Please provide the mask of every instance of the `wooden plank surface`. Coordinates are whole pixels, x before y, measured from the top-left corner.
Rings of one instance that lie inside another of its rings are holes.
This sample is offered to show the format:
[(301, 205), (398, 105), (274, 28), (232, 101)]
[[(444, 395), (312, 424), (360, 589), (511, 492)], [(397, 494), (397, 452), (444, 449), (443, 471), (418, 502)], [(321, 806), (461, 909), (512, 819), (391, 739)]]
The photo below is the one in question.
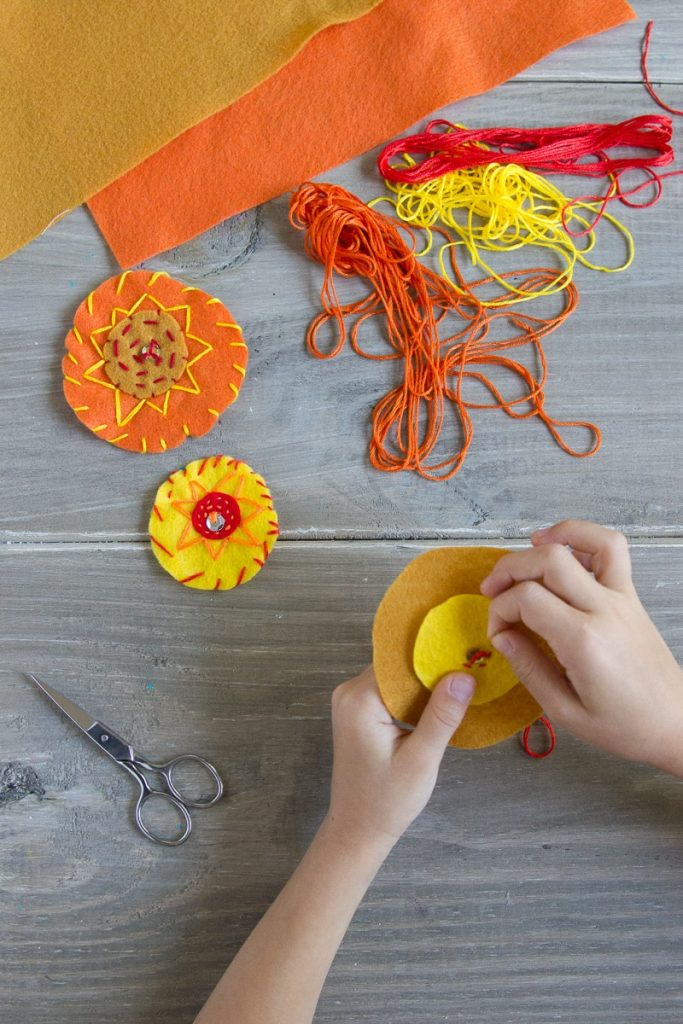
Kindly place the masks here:
[[(274, 493), (284, 529), (292, 536), (517, 536), (560, 515), (587, 515), (624, 527), (634, 535), (680, 531), (680, 495), (673, 487), (679, 442), (675, 432), (683, 367), (683, 305), (678, 301), (683, 234), (671, 228), (683, 219), (683, 177), (668, 180), (663, 201), (648, 211), (614, 210), (636, 233), (636, 263), (621, 276), (579, 271), (580, 306), (574, 316), (546, 341), (551, 376), (546, 390), (548, 407), (558, 418), (595, 420), (603, 429), (603, 450), (593, 459), (579, 460), (562, 453), (539, 421), (516, 422), (497, 411), (474, 412), (475, 440), (462, 472), (447, 484), (430, 484), (411, 474), (384, 474), (368, 469), (367, 454), (369, 411), (395, 378), (396, 368), (363, 360), (349, 351), (327, 364), (314, 359), (304, 349), (305, 326), (317, 311), (321, 269), (303, 256), (301, 235), (289, 227), (284, 197), (150, 263), (220, 296), (243, 326), (252, 354), (242, 396), (211, 434), (162, 455), (136, 457), (106, 445), (80, 425), (62, 398), (60, 364), (64, 336), (78, 301), (116, 268), (85, 212), (80, 209), (2, 265), (1, 282), (3, 315), (0, 342), (5, 353), (4, 391), (0, 408), (0, 433), (8, 440), (3, 465), (4, 489), (0, 525), (4, 537), (142, 538), (152, 497), (163, 476), (193, 459), (220, 451), (240, 457), (261, 470)], [(561, 120), (567, 104), (567, 85), (515, 83), (452, 108), (449, 112), (469, 123), (515, 122), (524, 109), (536, 124)], [(588, 120), (618, 119), (649, 107), (637, 86), (572, 85), (572, 110)], [(371, 153), (326, 175), (368, 199), (380, 192)], [(608, 227), (600, 236), (600, 254), (617, 265), (623, 255), (623, 244)], [(582, 445), (581, 433), (569, 438)]]
[[(324, 811), (330, 763), (329, 694), (335, 684), (367, 663), (373, 609), (390, 581), (424, 544), (284, 542), (276, 549), (266, 571), (238, 593), (192, 593), (163, 576), (145, 545), (39, 545), (5, 550), (0, 567), (5, 643), (0, 689), (1, 758), (33, 768), (45, 792), (0, 807), (0, 900), (3, 1019), (19, 1024), (89, 1024), (94, 1013), (107, 1024), (190, 1021), (223, 967), (280, 887)], [(680, 784), (651, 770), (616, 761), (562, 735), (555, 755), (547, 762), (528, 761), (513, 740), (482, 752), (449, 752), (432, 803), (388, 861), (351, 928), (326, 989), (317, 1020), (322, 1022), (514, 1024), (550, 1020), (576, 1024), (677, 1024), (680, 1020), (683, 794)], [(95, 750), (19, 674), (28, 668), (100, 716), (152, 759), (189, 749), (215, 760), (228, 785), (222, 804), (195, 817), (196, 834), (177, 851), (157, 847), (138, 836), (130, 821), (131, 781)], [(679, 544), (655, 542), (634, 548), (636, 579), (646, 603), (674, 651), (683, 651)]]
[[(149, 262), (221, 297), (244, 327), (253, 356), (243, 394), (213, 433), (162, 456), (136, 458), (100, 443), (78, 424), (62, 399), (60, 365), (64, 337), (81, 297), (118, 269), (85, 209), (78, 209), (0, 266), (0, 345), (5, 357), (1, 412), (0, 565), (0, 1019), (8, 1024), (175, 1024), (190, 1021), (222, 970), (290, 873), (324, 811), (330, 764), (329, 695), (335, 684), (367, 663), (373, 610), (390, 580), (425, 544), (405, 540), (440, 536), (482, 542), (522, 537), (539, 524), (571, 513), (621, 527), (633, 538), (636, 579), (646, 604), (675, 653), (682, 654), (680, 421), (683, 179), (671, 179), (661, 203), (649, 211), (617, 211), (637, 238), (635, 266), (621, 276), (579, 272), (580, 308), (549, 342), (548, 406), (561, 417), (595, 419), (604, 430), (604, 450), (593, 460), (572, 460), (557, 449), (539, 423), (510, 423), (501, 412), (477, 415), (475, 445), (462, 473), (445, 486), (370, 471), (366, 457), (369, 412), (393, 375), (350, 354), (324, 365), (307, 356), (305, 326), (317, 310), (321, 271), (304, 257), (283, 196)], [(360, 909), (331, 973), (316, 1021), (374, 1024), (680, 1024), (682, 995), (681, 786), (656, 772), (613, 760), (562, 735), (556, 755), (541, 764), (528, 762), (513, 741), (482, 752), (448, 754), (432, 804), (390, 858)], [(272, 487), (285, 533), (265, 572), (237, 593), (207, 594), (184, 589), (163, 574), (143, 541), (150, 503), (160, 478), (186, 462), (217, 450), (238, 455), (259, 468)], [(446, 108), (444, 115), (471, 124), (615, 120), (656, 109), (639, 83), (639, 49), (646, 19), (655, 18), (651, 74), (670, 103), (683, 106), (683, 8), (671, 0), (637, 0), (638, 21), (560, 51), (493, 93)], [(155, 847), (137, 835), (130, 821), (132, 783), (79, 737), (21, 676), (33, 671), (100, 715), (152, 758), (190, 749), (215, 760), (227, 780), (227, 799), (195, 818), (195, 835), (178, 851)], [(324, 175), (368, 199), (379, 193), (374, 151)], [(607, 261), (621, 258), (619, 239), (603, 231), (599, 249)]]
[(640, 57), (642, 40), (646, 24), (650, 20), (654, 21), (649, 68), (652, 81), (656, 83), (680, 83), (683, 79), (683, 65), (680, 54), (683, 43), (683, 8), (671, 0), (631, 0), (631, 6), (637, 14), (637, 19), (604, 33), (580, 41), (557, 51), (517, 76), (517, 80), (613, 81), (635, 83), (640, 83)]

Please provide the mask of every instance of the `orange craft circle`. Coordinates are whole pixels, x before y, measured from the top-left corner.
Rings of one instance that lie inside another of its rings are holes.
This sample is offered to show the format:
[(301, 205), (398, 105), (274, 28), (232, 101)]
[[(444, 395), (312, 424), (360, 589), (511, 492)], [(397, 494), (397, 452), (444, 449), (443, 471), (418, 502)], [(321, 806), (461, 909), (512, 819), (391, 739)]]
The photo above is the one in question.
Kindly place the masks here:
[(101, 438), (118, 447), (135, 452), (154, 453), (177, 447), (188, 437), (204, 435), (212, 429), (221, 413), (237, 398), (246, 372), (249, 351), (239, 326), (221, 300), (160, 272), (127, 271), (100, 284), (79, 306), (67, 338), (63, 369), (65, 398), (82, 423)]
[[(431, 693), (417, 678), (412, 664), (416, 637), (426, 615), (436, 606), (459, 594), (479, 594), (479, 586), (498, 560), (508, 552), (504, 549), (481, 547), (447, 547), (431, 550), (417, 557), (406, 566), (388, 589), (379, 605), (373, 624), (373, 665), (377, 682), (384, 704), (395, 719), (409, 725), (416, 725)], [(508, 738), (537, 720), (543, 710), (522, 684), (518, 683), (500, 697), (478, 705), (470, 705), (463, 721), (452, 738), (451, 745), (462, 748), (482, 748)], [(528, 631), (523, 630), (540, 643), (540, 639)]]

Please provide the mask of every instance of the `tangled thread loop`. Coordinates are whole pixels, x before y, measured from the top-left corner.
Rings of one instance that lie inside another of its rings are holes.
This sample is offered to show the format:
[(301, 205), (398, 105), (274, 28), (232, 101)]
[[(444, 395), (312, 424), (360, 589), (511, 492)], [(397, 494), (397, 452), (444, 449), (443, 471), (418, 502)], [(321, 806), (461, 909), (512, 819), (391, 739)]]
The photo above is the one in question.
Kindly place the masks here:
[[(547, 179), (519, 165), (490, 163), (485, 165), (449, 172), (439, 178), (419, 183), (385, 182), (396, 198), (391, 201), (399, 218), (406, 223), (428, 230), (428, 243), (424, 251), (429, 251), (432, 241), (430, 228), (439, 223), (450, 228), (458, 238), (453, 245), (464, 247), (473, 265), (478, 266), (516, 298), (507, 297), (484, 304), (497, 305), (526, 301), (561, 290), (571, 281), (577, 261), (590, 269), (606, 272), (618, 272), (630, 266), (634, 256), (633, 237), (626, 227), (610, 214), (603, 214), (623, 237), (626, 244), (626, 256), (620, 266), (610, 268), (587, 258), (596, 245), (595, 227), (579, 210), (592, 214), (597, 210), (595, 204), (574, 203)], [(555, 279), (540, 291), (528, 292), (499, 276), (482, 255), (483, 251), (498, 253), (519, 249), (526, 245), (534, 245), (555, 253), (561, 263)], [(576, 235), (586, 235), (586, 242), (580, 247), (567, 229), (566, 218), (569, 207), (571, 220), (582, 225)], [(444, 256), (447, 246), (442, 246), (439, 255), (441, 273), (447, 274)], [(414, 163), (406, 154), (407, 165)]]
[[(595, 454), (602, 443), (599, 429), (589, 422), (556, 420), (546, 411), (544, 389), (547, 377), (547, 364), (542, 341), (574, 311), (578, 298), (575, 286), (569, 281), (563, 293), (564, 308), (554, 317), (544, 318), (504, 308), (488, 309), (474, 292), (493, 282), (491, 276), (467, 284), (460, 273), (451, 236), (445, 228), (434, 228), (445, 238), (452, 282), (420, 264), (415, 255), (415, 236), (409, 228), (373, 210), (338, 185), (305, 182), (290, 198), (290, 219), (293, 226), (303, 231), (305, 252), (325, 268), (321, 294), (322, 311), (312, 320), (307, 332), (307, 347), (320, 360), (338, 356), (348, 340), (354, 351), (368, 360), (402, 360), (402, 381), (378, 402), (373, 412), (369, 457), (373, 467), (390, 472), (412, 470), (429, 480), (447, 480), (460, 470), (473, 438), (472, 409), (496, 408), (517, 419), (540, 418), (564, 452), (581, 458)], [(383, 317), (388, 350), (378, 354), (363, 350), (359, 336), (361, 325), (374, 316)], [(504, 282), (521, 276), (523, 290), (531, 292), (547, 288), (557, 275), (553, 269), (542, 267), (499, 275)], [(453, 409), (461, 438), (457, 450), (441, 458), (435, 451), (449, 409)], [(361, 300), (342, 303), (336, 289), (336, 276), (366, 278), (371, 289)], [(524, 395), (507, 399), (487, 373), (489, 366), (511, 371), (524, 386)], [(562, 437), (561, 428), (583, 427), (593, 436), (589, 450), (575, 451)], [(519, 346), (531, 346), (540, 366), (536, 374), (508, 353)], [(474, 379), (489, 392), (490, 402), (474, 402), (463, 397), (463, 384)], [(338, 335), (330, 348), (323, 352), (318, 345), (319, 330), (334, 322)], [(492, 339), (492, 328), (499, 320), (514, 331), (508, 338)], [(455, 330), (445, 331), (446, 318), (455, 314), (458, 320)]]

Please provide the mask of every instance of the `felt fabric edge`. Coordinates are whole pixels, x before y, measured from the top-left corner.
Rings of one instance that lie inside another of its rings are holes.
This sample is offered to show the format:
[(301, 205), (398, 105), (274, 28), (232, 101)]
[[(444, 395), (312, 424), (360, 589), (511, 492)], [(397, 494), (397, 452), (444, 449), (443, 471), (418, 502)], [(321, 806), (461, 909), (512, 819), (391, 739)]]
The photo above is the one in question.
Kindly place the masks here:
[[(556, 51), (581, 40), (590, 38), (637, 19), (637, 14), (626, 0), (617, 0), (622, 10), (602, 19), (602, 23), (592, 31), (586, 31), (571, 24), (548, 47), (538, 47), (531, 59), (526, 58), (518, 63), (512, 74), (502, 79), (497, 79), (484, 89), (465, 91), (455, 99), (447, 99), (437, 107), (425, 106), (416, 95), (416, 104), (409, 115), (401, 116), (386, 126), (382, 133), (373, 132), (358, 143), (341, 149), (336, 155), (336, 166), (355, 158), (386, 142), (388, 137), (398, 135), (422, 119), (437, 113), (444, 106), (488, 92), (507, 82)], [(235, 204), (230, 213), (216, 217), (215, 212), (206, 216), (201, 226), (188, 235), (181, 232), (153, 245), (139, 246), (126, 241), (120, 244), (109, 217), (110, 209), (101, 199), (109, 187), (119, 179), (115, 178), (86, 201), (102, 235), (120, 266), (125, 268), (191, 241), (230, 217), (235, 216), (265, 202), (278, 198), (299, 184), (299, 180), (291, 180), (279, 191), (269, 191), (258, 199)], [(322, 160), (306, 170), (305, 178), (313, 177), (331, 170), (330, 162)], [(265, 82), (261, 82), (253, 90), (229, 106), (233, 107), (253, 96)], [(168, 144), (194, 128), (196, 123), (168, 140)], [(376, 10), (377, 5), (350, 23), (367, 18)], [(197, 123), (210, 120), (230, 108), (224, 108)], [(144, 158), (153, 159), (165, 146)], [(300, 48), (299, 53), (304, 52), (314, 36)], [(337, 26), (327, 26), (316, 35), (324, 35), (328, 28)], [(295, 62), (297, 54), (289, 63)], [(131, 172), (127, 170), (122, 177)]]

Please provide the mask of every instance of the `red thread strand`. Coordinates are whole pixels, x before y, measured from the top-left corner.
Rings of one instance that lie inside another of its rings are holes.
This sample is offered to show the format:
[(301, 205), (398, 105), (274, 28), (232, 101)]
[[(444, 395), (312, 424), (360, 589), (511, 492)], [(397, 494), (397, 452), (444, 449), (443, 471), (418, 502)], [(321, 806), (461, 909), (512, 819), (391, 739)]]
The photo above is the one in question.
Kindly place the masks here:
[(198, 578), (204, 575), (204, 571), (199, 571), (180, 580), (178, 582), (185, 584)]
[[(562, 293), (564, 307), (558, 315), (546, 319), (513, 309), (484, 307), (474, 294), (477, 288), (491, 283), (491, 277), (466, 284), (456, 261), (454, 246), (448, 252), (457, 291), (449, 281), (420, 264), (414, 254), (415, 236), (406, 226), (371, 209), (346, 190), (336, 185), (308, 182), (299, 187), (290, 199), (290, 222), (304, 233), (305, 252), (324, 267), (320, 312), (309, 325), (306, 342), (311, 353), (322, 360), (338, 356), (348, 340), (353, 350), (367, 360), (401, 360), (403, 380), (377, 403), (373, 412), (369, 458), (375, 468), (389, 472), (412, 470), (429, 480), (446, 480), (459, 471), (471, 445), (474, 431), (470, 410), (496, 408), (517, 419), (539, 417), (563, 451), (580, 458), (590, 456), (600, 448), (601, 436), (597, 426), (583, 421), (559, 421), (546, 412), (544, 391), (548, 367), (541, 339), (558, 327), (575, 308), (579, 297), (573, 282)], [(379, 354), (364, 351), (359, 336), (361, 325), (375, 316), (383, 317), (389, 349)], [(370, 285), (370, 292), (357, 302), (341, 303), (336, 288), (336, 277), (364, 277)], [(486, 372), (489, 367), (503, 368), (515, 374), (524, 387), (523, 396), (507, 399)], [(442, 457), (434, 451), (450, 410), (461, 430), (457, 451)], [(524, 287), (537, 291), (555, 278), (557, 271), (547, 268), (508, 272), (504, 277), (526, 277)], [(580, 452), (570, 447), (560, 434), (563, 427), (583, 427), (594, 436), (589, 450)], [(474, 379), (487, 389), (492, 401), (474, 403), (463, 396), (463, 384)], [(520, 346), (531, 346), (540, 368), (535, 374), (508, 352)], [(337, 339), (327, 352), (318, 348), (319, 329), (331, 323), (337, 327)], [(491, 340), (491, 327), (499, 321), (515, 330), (512, 336)], [(447, 316), (455, 314), (459, 320), (451, 334), (439, 331)], [(447, 230), (438, 228), (447, 241), (453, 241)], [(410, 248), (401, 231), (413, 241)]]
[[(542, 759), (550, 755), (554, 750), (556, 746), (556, 734), (551, 722), (546, 716), (541, 716), (537, 721), (523, 730), (520, 740), (522, 746), (526, 754), (533, 759)], [(547, 734), (546, 746), (540, 750), (533, 749), (530, 745), (530, 734), (534, 725), (539, 725), (543, 726)]]
[[(495, 162), (499, 164), (513, 163), (548, 173), (562, 173), (594, 177), (614, 176), (631, 169), (651, 169), (673, 163), (674, 153), (671, 145), (672, 125), (670, 118), (656, 114), (640, 115), (615, 124), (581, 124), (535, 128), (502, 127), (471, 129), (459, 127), (444, 119), (429, 121), (424, 132), (392, 141), (384, 147), (378, 159), (379, 172), (388, 180), (415, 183), (432, 180), (452, 171)], [(607, 151), (616, 147), (629, 147), (648, 150), (647, 155), (610, 157)], [(411, 166), (392, 164), (393, 158), (407, 153), (412, 156), (426, 154), (423, 160)]]
[(677, 116), (683, 116), (683, 110), (671, 107), (664, 102), (658, 95), (653, 87), (650, 79), (647, 65), (651, 34), (654, 23), (652, 20), (647, 23), (642, 45), (641, 58), (641, 68), (644, 86), (651, 97), (661, 108)]

